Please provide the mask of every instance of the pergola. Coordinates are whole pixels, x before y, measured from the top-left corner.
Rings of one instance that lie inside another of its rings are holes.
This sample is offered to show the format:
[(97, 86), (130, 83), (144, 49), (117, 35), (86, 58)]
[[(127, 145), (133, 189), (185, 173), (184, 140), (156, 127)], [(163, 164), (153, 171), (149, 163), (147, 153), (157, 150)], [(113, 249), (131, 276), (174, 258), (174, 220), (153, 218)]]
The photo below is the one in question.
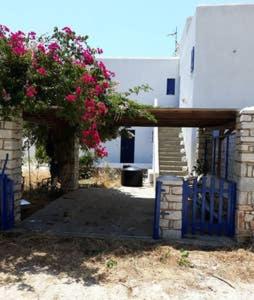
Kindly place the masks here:
[(157, 127), (193, 127), (206, 128), (210, 127), (215, 128), (226, 128), (230, 129), (235, 127), (238, 110), (236, 109), (224, 109), (202, 108), (152, 108), (146, 110), (154, 116), (157, 121), (155, 124), (153, 121), (140, 117), (135, 119), (131, 119), (123, 118), (117, 122), (119, 125), (124, 126)]
[[(203, 108), (150, 108), (145, 110), (152, 114), (158, 122), (155, 122), (144, 117), (130, 118), (123, 117), (115, 121), (116, 125), (129, 127), (133, 126), (144, 127), (184, 127), (215, 128), (223, 128), (234, 129), (235, 127), (238, 110), (236, 109), (225, 109)], [(44, 112), (40, 114), (35, 114), (24, 112), (23, 115), (24, 120), (36, 123), (46, 123), (49, 125), (55, 125), (65, 122), (57, 117), (56, 114), (59, 108), (53, 107), (50, 111)]]

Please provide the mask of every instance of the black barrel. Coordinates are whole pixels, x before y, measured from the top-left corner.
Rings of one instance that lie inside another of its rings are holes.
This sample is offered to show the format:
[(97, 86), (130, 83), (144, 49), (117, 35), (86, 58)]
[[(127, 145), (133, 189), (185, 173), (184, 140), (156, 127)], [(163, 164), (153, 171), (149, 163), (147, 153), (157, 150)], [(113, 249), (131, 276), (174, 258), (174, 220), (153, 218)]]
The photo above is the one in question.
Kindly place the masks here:
[(127, 166), (123, 166), (123, 168), (121, 172), (121, 182), (122, 186), (137, 187), (142, 187), (143, 185), (143, 170), (136, 167)]

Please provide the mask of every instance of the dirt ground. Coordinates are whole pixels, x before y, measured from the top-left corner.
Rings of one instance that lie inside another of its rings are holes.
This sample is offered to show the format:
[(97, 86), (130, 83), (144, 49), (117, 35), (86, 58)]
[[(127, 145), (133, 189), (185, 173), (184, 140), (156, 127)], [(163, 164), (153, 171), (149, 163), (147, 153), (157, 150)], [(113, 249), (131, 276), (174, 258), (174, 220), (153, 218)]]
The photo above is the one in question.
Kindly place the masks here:
[(65, 195), (50, 203), (45, 207), (32, 215), (21, 223), (20, 227), (37, 231), (58, 233), (81, 234), (81, 235), (92, 234), (111, 236), (128, 236), (147, 237), (151, 238), (152, 234), (153, 222), (154, 200), (155, 193), (153, 187), (146, 186), (142, 188), (131, 188), (123, 187), (116, 189), (92, 188), (81, 189)]
[(138, 241), (119, 241), (84, 238), (65, 238), (35, 234), (27, 234), (15, 235), (0, 236), (0, 299), (17, 300), (43, 299), (47, 300), (68, 299), (104, 300), (129, 299), (229, 299), (253, 299), (254, 285), (254, 248), (250, 246), (243, 248), (201, 249), (191, 246), (161, 243), (157, 244)]

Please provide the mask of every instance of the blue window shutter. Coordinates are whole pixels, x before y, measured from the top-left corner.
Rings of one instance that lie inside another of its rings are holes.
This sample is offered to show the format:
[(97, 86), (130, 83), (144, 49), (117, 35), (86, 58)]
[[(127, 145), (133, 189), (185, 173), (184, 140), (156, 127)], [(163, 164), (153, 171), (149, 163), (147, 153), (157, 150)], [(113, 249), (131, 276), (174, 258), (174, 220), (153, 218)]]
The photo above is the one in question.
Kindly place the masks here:
[(167, 79), (167, 95), (175, 95), (175, 79), (171, 78), (172, 79)]
[(195, 47), (193, 47), (191, 53), (191, 72), (192, 74), (194, 70), (195, 58)]

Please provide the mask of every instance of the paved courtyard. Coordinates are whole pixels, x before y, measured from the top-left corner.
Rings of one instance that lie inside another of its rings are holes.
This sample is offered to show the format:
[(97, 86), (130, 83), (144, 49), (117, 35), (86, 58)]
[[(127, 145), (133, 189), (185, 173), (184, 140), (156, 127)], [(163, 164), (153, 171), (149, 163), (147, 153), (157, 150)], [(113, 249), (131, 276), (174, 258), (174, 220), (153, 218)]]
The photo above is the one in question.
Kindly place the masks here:
[(121, 236), (152, 237), (153, 220), (154, 200), (155, 193), (153, 187), (132, 188), (126, 187), (122, 187), (117, 189), (91, 188), (82, 189), (72, 192), (61, 197), (35, 213), (21, 223), (21, 227), (27, 229), (51, 233), (77, 235), (101, 235), (117, 237)]

